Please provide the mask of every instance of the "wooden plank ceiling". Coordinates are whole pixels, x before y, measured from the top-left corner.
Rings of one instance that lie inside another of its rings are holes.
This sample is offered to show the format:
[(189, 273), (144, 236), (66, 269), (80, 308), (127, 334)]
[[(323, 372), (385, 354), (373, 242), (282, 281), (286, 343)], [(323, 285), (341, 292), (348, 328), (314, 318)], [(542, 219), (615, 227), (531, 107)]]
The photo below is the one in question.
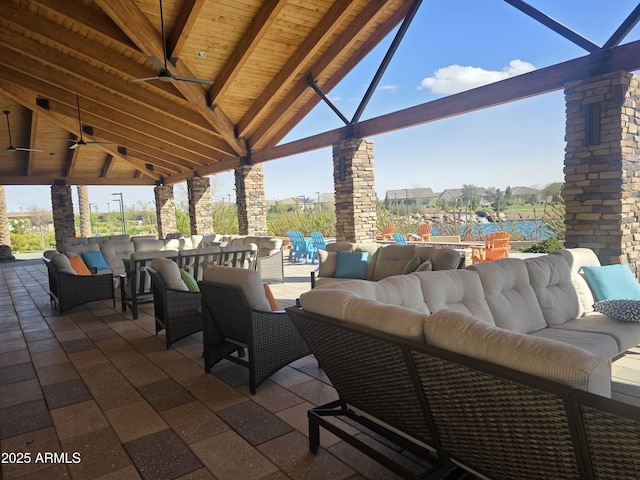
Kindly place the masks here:
[[(61, 180), (68, 184), (107, 185), (174, 183), (196, 175), (205, 175), (232, 169), (260, 151), (275, 146), (320, 100), (308, 84), (309, 76), (327, 92), (406, 16), (412, 2), (401, 0), (218, 0), (162, 0), (163, 26), (159, 0), (1, 0), (0, 5), (0, 107), (6, 112), (0, 142), (17, 150), (0, 149), (0, 183), (5, 185), (50, 184)], [(206, 83), (171, 79), (171, 75), (201, 80)], [(163, 32), (166, 40), (166, 68)]]

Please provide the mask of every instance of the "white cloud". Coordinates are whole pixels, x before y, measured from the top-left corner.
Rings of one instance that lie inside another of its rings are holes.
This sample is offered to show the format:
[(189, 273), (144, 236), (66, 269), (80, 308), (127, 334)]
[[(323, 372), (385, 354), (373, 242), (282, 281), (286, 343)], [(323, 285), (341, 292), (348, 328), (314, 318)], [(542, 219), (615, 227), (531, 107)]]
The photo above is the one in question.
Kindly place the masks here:
[(382, 85), (378, 87), (379, 90), (383, 90), (395, 92), (399, 87), (400, 86), (395, 84), (391, 84), (389, 85)]
[(530, 63), (517, 59), (510, 61), (508, 66), (499, 71), (486, 70), (480, 67), (453, 65), (436, 70), (433, 76), (424, 78), (420, 84), (419, 89), (428, 89), (437, 94), (452, 94), (467, 90), (529, 72), (535, 70), (535, 66)]

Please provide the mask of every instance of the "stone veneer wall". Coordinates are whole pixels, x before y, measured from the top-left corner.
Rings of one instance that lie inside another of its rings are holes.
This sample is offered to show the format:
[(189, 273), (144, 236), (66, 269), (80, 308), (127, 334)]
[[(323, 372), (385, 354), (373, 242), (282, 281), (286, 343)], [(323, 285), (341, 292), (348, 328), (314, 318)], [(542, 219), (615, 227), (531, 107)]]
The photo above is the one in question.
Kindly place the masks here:
[(75, 227), (71, 187), (67, 185), (51, 185), (51, 195), (53, 219), (55, 236), (56, 249), (61, 252), (64, 238), (75, 237), (76, 233)]
[(189, 203), (189, 211), (191, 230), (191, 235), (207, 235), (213, 233), (213, 218), (212, 220), (213, 208), (211, 198), (210, 178), (206, 177), (193, 177), (187, 180), (187, 184)]
[(377, 216), (376, 215), (376, 199), (374, 187), (374, 165), (373, 142), (365, 139), (348, 139), (333, 146), (334, 182), (335, 188), (336, 234), (337, 241), (356, 242), (370, 242), (375, 241)]
[[(566, 207), (566, 247), (589, 247), (596, 252), (602, 264), (629, 263), (633, 271), (637, 272), (640, 261), (640, 206), (639, 202), (640, 174), (638, 129), (640, 124), (639, 96), (640, 88), (638, 77), (627, 72), (615, 72), (568, 84), (565, 88), (566, 113), (567, 123), (566, 129), (565, 180), (564, 198)], [(591, 122), (591, 130), (588, 124), (589, 109), (592, 116), (599, 110), (600, 116), (599, 121)], [(593, 145), (588, 145), (589, 132), (597, 131), (600, 127)]]
[(88, 186), (84, 185), (77, 185), (78, 203), (80, 218), (80, 235), (83, 237), (89, 237), (92, 235), (91, 216), (91, 211), (88, 193)]
[(156, 214), (159, 238), (165, 238), (167, 234), (177, 232), (177, 226), (175, 208), (174, 190), (172, 185), (159, 185), (154, 188), (154, 192), (156, 209)]
[(236, 200), (239, 234), (244, 235), (267, 235), (267, 222), (266, 199), (264, 191), (264, 172), (262, 164), (239, 166), (235, 170)]

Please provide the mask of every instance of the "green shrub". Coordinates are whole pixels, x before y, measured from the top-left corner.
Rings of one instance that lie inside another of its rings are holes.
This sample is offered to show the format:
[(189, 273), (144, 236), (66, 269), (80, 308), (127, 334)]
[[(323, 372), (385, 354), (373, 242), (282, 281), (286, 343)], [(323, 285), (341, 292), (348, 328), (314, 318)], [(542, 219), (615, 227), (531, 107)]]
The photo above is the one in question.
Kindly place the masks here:
[(554, 237), (549, 237), (539, 242), (538, 242), (523, 250), (523, 252), (530, 253), (547, 253), (564, 248), (563, 242)]

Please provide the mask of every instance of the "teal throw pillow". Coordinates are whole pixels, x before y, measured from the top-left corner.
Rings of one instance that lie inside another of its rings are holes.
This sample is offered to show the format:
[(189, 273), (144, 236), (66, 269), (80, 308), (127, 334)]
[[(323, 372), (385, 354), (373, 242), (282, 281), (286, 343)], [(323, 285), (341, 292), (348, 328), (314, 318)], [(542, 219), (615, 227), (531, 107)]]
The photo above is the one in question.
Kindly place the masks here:
[(629, 268), (628, 264), (616, 264), (596, 267), (582, 267), (583, 274), (596, 302), (605, 300), (622, 299), (640, 299), (640, 285)]
[(367, 260), (369, 255), (368, 252), (348, 252), (338, 251), (337, 254), (335, 278), (366, 279), (366, 274)]
[(416, 256), (409, 260), (409, 261), (405, 266), (403, 271), (402, 274), (408, 274), (414, 272), (421, 264), (421, 260), (419, 256)]
[(180, 274), (182, 279), (186, 285), (190, 292), (200, 292), (200, 290), (196, 280), (195, 279), (190, 273), (183, 269), (180, 269)]
[(95, 268), (99, 271), (102, 270), (109, 270), (110, 268), (106, 262), (101, 252), (97, 251), (96, 252), (89, 251), (85, 252), (82, 252), (81, 255), (84, 261), (88, 268)]
[(125, 271), (126, 276), (129, 277), (130, 275), (130, 259), (128, 258), (124, 258), (122, 259)]

